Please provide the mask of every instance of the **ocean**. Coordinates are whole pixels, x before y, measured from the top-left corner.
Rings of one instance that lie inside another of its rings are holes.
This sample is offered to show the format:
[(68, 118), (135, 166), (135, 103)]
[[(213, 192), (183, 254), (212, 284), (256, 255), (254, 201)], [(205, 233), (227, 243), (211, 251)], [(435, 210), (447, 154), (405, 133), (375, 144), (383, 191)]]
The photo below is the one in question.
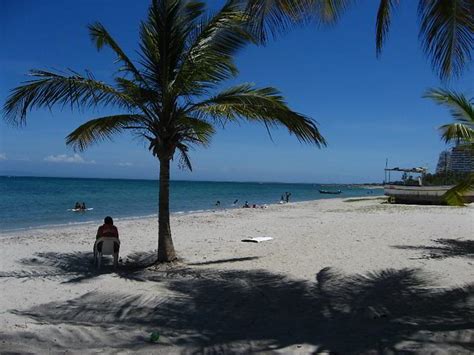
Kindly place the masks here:
[[(158, 205), (158, 181), (146, 180), (98, 179), (24, 177), (12, 177), (0, 176), (0, 231), (90, 222), (95, 221), (100, 222), (105, 216), (110, 215), (115, 219), (157, 215)], [(247, 200), (249, 204), (277, 204), (286, 191), (291, 193), (290, 202), (314, 200), (324, 198), (365, 196), (382, 194), (382, 190), (374, 190), (346, 185), (331, 185), (280, 183), (178, 181), (171, 181), (170, 209), (172, 213), (194, 213), (220, 209), (241, 207)], [(86, 212), (75, 212), (68, 210), (73, 208), (76, 202), (85, 202), (87, 208), (94, 208)], [(330, 190), (342, 190), (341, 195), (325, 195), (318, 193), (320, 188)], [(220, 206), (215, 206), (217, 201), (220, 201)], [(234, 200), (238, 200), (237, 204), (233, 205)]]

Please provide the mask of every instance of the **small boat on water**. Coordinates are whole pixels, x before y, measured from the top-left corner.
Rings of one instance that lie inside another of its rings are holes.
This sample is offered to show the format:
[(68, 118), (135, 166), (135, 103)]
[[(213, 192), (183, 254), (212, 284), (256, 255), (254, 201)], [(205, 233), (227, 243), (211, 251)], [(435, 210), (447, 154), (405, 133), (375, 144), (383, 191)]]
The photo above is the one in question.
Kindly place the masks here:
[(319, 189), (319, 193), (322, 194), (341, 194), (342, 191), (340, 190), (332, 190), (334, 191), (328, 190), (323, 190)]

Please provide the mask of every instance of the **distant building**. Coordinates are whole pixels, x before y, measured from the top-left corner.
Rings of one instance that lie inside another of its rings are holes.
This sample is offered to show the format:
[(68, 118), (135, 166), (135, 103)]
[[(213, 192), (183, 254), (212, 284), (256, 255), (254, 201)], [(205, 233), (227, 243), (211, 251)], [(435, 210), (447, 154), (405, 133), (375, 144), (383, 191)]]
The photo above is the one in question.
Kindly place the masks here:
[(453, 172), (474, 172), (474, 154), (472, 150), (466, 147), (456, 146), (451, 149), (451, 151), (444, 151), (440, 153), (436, 170), (436, 173)]
[(451, 152), (448, 166), (450, 171), (457, 172), (474, 172), (474, 154), (472, 150), (468, 147), (457, 146), (452, 148)]
[(448, 171), (449, 164), (450, 160), (450, 155), (451, 155), (450, 151), (447, 150), (440, 153), (436, 169), (436, 173), (439, 174)]

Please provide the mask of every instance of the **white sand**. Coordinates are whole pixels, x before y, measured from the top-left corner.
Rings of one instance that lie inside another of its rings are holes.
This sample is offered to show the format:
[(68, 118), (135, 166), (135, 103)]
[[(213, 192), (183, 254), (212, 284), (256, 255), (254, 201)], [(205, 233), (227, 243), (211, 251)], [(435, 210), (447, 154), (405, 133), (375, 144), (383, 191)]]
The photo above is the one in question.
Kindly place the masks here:
[[(172, 216), (172, 227), (175, 246), (182, 261), (176, 265), (145, 269), (136, 267), (153, 259), (157, 244), (157, 219), (117, 220), (116, 224), (121, 234), (121, 265), (116, 273), (109, 265), (97, 274), (91, 264), (91, 250), (97, 226), (90, 224), (0, 234), (0, 352), (69, 353), (170, 353), (213, 352), (224, 353), (254, 351), (292, 353), (328, 352), (349, 353), (391, 353), (403, 350), (415, 352), (468, 353), (474, 351), (474, 207), (456, 208), (436, 206), (387, 205), (378, 200), (345, 202), (339, 199), (271, 206), (267, 209), (241, 209), (189, 215)], [(275, 238), (261, 243), (242, 243), (241, 239), (262, 236)], [(162, 336), (157, 344), (149, 343), (151, 331), (158, 331)]]

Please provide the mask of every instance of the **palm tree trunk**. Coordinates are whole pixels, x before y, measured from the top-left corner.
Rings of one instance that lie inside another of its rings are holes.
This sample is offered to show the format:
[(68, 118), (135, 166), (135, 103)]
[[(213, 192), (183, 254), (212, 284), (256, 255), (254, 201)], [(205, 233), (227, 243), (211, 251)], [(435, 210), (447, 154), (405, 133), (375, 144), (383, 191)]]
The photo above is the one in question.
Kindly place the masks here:
[(170, 171), (170, 160), (165, 158), (166, 159), (160, 159), (160, 174), (159, 197), (159, 224), (158, 247), (158, 262), (169, 262), (176, 259), (176, 254), (171, 235), (170, 222), (169, 199)]

